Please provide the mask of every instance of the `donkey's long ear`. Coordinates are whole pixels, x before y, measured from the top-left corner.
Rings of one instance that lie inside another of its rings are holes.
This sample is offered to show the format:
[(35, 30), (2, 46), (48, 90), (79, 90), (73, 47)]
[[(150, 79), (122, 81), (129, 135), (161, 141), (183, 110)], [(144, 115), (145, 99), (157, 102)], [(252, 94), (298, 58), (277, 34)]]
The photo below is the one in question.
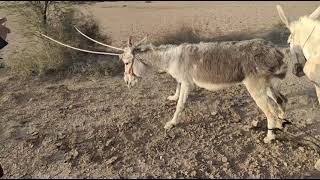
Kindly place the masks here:
[(320, 13), (320, 5), (313, 13), (309, 15), (309, 18), (313, 19), (317, 19), (319, 17)]
[(132, 47), (133, 43), (132, 45), (132, 37), (130, 35), (127, 42), (127, 45), (130, 47)]
[(150, 50), (154, 51), (154, 48), (152, 44), (142, 44), (138, 46), (134, 49), (139, 51), (141, 52), (144, 52)]
[(138, 46), (142, 44), (147, 42), (148, 38), (148, 36), (145, 36), (143, 39), (138, 42), (135, 46)]
[(285, 14), (281, 6), (279, 5), (276, 6), (276, 7), (278, 11), (278, 13), (280, 17), (280, 18), (282, 21), (287, 27), (288, 29), (289, 27), (289, 22), (286, 16), (285, 15)]

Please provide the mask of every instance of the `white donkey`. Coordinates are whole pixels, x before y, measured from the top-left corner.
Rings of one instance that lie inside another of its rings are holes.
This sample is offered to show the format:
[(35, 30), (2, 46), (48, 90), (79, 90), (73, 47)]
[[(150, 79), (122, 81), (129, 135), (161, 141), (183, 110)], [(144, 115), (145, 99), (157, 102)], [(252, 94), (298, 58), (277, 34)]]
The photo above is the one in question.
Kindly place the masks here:
[[(308, 16), (301, 16), (297, 21), (288, 20), (281, 6), (277, 4), (277, 8), (280, 18), (282, 21), (290, 31), (290, 35), (288, 39), (288, 43), (290, 44), (290, 51), (294, 61), (296, 61), (296, 67), (301, 67), (301, 71), (304, 63), (305, 63), (303, 70), (304, 73), (311, 81), (315, 86), (318, 100), (320, 104), (320, 21), (316, 20), (320, 14), (320, 6), (311, 14)], [(300, 73), (298, 72), (295, 73), (298, 76), (302, 76), (304, 74), (298, 75)]]
[(90, 51), (77, 48), (67, 45), (42, 34), (41, 35), (61, 45), (81, 51), (92, 53), (119, 56), (125, 65), (124, 79), (129, 88), (133, 86), (142, 78), (147, 75), (148, 71), (154, 68), (169, 73), (177, 82), (177, 87), (174, 95), (168, 97), (168, 99), (178, 101), (173, 118), (165, 124), (165, 129), (169, 129), (178, 124), (180, 115), (184, 108), (189, 93), (194, 85), (213, 91), (233, 85), (243, 83), (257, 104), (267, 117), (268, 134), (264, 140), (267, 143), (276, 138), (273, 129), (278, 128), (282, 129), (282, 125), (285, 114), (285, 106), (287, 99), (279, 92), (272, 87), (271, 80), (274, 78), (284, 78), (287, 71), (287, 66), (283, 61), (284, 54), (271, 44), (261, 39), (256, 39), (244, 41), (216, 42), (192, 44), (186, 43), (179, 45), (166, 45), (156, 46), (144, 43), (146, 38), (135, 45), (133, 45), (130, 37), (128, 41), (128, 46), (123, 49), (106, 45), (91, 38), (82, 33), (77, 29), (79, 33), (83, 35), (87, 38), (102, 45), (110, 47), (122, 51), (122, 53), (111, 53)]

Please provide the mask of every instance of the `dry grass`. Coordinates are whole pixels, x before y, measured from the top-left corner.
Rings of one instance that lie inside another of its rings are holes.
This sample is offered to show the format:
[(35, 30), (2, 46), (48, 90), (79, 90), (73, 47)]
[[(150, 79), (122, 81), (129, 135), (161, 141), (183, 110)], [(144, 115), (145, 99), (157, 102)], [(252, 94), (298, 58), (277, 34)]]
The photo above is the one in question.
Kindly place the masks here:
[(75, 25), (84, 33), (90, 37), (111, 45), (111, 39), (108, 35), (101, 33), (99, 25), (92, 16), (83, 14), (72, 8), (68, 7), (61, 10), (51, 10), (56, 13), (52, 13), (46, 26), (42, 25), (40, 17), (31, 10), (24, 10), (19, 13), (24, 13), (24, 17), (29, 17), (24, 23), (29, 25), (29, 31), (25, 33), (32, 43), (21, 52), (12, 56), (9, 61), (5, 61), (6, 66), (8, 67), (12, 74), (23, 77), (35, 76), (60, 75), (63, 77), (76, 74), (93, 75), (114, 75), (120, 73), (122, 65), (119, 61), (115, 60), (115, 57), (98, 55), (81, 52), (66, 48), (39, 37), (35, 36), (34, 32), (39, 31), (63, 42), (79, 48), (100, 51), (108, 51), (108, 49), (102, 48), (93, 42), (80, 35), (74, 28)]
[(223, 41), (238, 41), (251, 39), (256, 38), (260, 38), (268, 40), (278, 45), (286, 45), (289, 34), (289, 32), (286, 28), (282, 23), (278, 23), (268, 30), (264, 30), (245, 32), (233, 32), (226, 34), (220, 32), (219, 29), (214, 32), (207, 32), (203, 30), (203, 27), (199, 26), (195, 26), (193, 25), (189, 26), (184, 24), (179, 27), (175, 32), (168, 33), (153, 41), (154, 45), (169, 44), (194, 43), (204, 42)]

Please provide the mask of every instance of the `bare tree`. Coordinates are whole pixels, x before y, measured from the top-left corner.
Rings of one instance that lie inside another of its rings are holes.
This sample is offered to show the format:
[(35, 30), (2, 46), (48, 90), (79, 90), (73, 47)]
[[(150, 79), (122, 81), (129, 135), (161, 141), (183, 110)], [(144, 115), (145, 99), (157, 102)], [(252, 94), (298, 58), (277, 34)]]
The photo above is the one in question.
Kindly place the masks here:
[(47, 21), (49, 13), (49, 8), (53, 3), (53, 1), (29, 1), (29, 2), (31, 6), (40, 17), (42, 17), (42, 21), (43, 25), (46, 25), (47, 23)]

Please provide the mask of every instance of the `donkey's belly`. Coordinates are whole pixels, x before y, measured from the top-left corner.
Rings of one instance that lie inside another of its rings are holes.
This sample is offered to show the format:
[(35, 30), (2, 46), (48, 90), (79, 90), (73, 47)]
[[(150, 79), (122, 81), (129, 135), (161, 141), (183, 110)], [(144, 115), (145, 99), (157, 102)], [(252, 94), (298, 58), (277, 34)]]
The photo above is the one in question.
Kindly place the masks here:
[(198, 80), (194, 79), (193, 78), (193, 82), (198, 86), (202, 88), (206, 89), (210, 91), (214, 91), (227, 88), (236, 84), (239, 84), (237, 83), (227, 83), (223, 84), (219, 83), (220, 84), (216, 84), (209, 82), (202, 82)]

